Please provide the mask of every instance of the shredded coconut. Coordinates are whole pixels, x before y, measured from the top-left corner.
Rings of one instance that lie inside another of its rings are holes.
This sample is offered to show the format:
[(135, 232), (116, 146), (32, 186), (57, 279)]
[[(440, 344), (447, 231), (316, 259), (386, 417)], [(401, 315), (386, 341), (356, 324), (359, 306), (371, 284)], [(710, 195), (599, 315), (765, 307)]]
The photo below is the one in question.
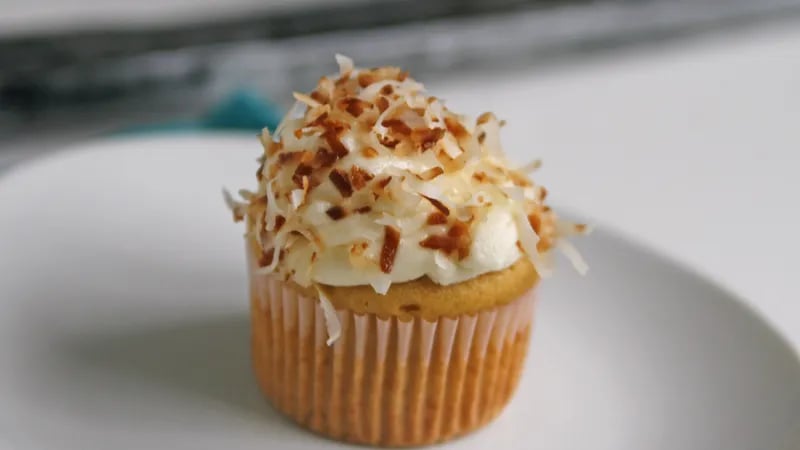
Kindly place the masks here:
[(315, 285), (316, 290), (319, 298), (320, 304), (325, 320), (328, 337), (326, 344), (329, 346), (336, 342), (341, 336), (341, 324), (337, 314), (336, 310), (330, 300), (321, 288)]
[[(588, 233), (587, 226), (561, 221), (545, 204), (546, 190), (527, 175), (540, 167), (538, 159), (513, 170), (500, 145), (499, 131), (504, 122), (487, 112), (473, 120), (450, 111), (440, 99), (426, 95), (423, 86), (397, 67), (357, 68), (347, 56), (336, 55), (339, 75), (322, 77), (312, 93), (294, 93), (295, 103), (274, 132), (264, 129), (260, 136), (264, 149), (256, 192), (240, 190), (241, 203), (225, 191), (225, 200), (237, 220), (245, 220), (265, 255), (273, 248), (273, 258), (259, 272), (274, 272), (305, 287), (316, 283), (335, 284), (337, 277), (350, 276), (379, 293), (386, 293), (392, 283), (414, 279), (407, 274), (428, 275), (443, 285), (501, 268), (462, 263), (475, 244), (477, 226), (488, 226), (485, 219), (490, 208), (498, 208), (513, 219), (513, 232), (517, 233), (507, 254), (518, 255), (520, 248), (543, 277), (550, 273), (550, 249), (559, 249), (582, 273), (586, 266), (566, 237)], [(398, 231), (390, 234), (393, 243), (382, 256), (378, 254), (385, 239), (385, 226)], [(311, 273), (306, 267), (311, 254), (319, 260)], [(496, 258), (504, 264), (514, 257)], [(491, 240), (492, 232), (479, 234)], [(325, 271), (332, 276), (323, 281)]]

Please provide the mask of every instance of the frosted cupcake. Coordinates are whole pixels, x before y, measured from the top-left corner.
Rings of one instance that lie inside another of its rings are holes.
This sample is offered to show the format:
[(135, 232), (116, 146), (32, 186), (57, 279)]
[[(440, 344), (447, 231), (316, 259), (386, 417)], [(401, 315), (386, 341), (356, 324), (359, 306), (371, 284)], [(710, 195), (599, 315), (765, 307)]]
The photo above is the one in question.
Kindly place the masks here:
[(489, 112), (472, 121), (448, 110), (439, 99), (426, 95), (422, 85), (397, 68), (356, 69), (348, 58), (337, 56), (340, 72), (336, 77), (323, 77), (309, 95), (294, 93), (297, 103), (272, 135), (262, 132), (264, 152), (257, 174), (259, 185), (257, 192), (240, 191), (243, 203), (228, 199), (237, 220), (245, 220), (250, 279), (253, 365), (261, 390), (277, 409), (311, 431), (339, 440), (369, 445), (412, 446), (443, 441), (478, 428), (497, 416), (511, 397), (520, 377), (531, 330), (537, 284), (549, 271), (550, 249), (561, 246), (581, 271), (585, 266), (562, 237), (583, 231), (584, 226), (561, 223), (544, 203), (546, 192), (526, 175), (536, 164), (513, 170), (502, 152), (497, 132), (502, 124)]

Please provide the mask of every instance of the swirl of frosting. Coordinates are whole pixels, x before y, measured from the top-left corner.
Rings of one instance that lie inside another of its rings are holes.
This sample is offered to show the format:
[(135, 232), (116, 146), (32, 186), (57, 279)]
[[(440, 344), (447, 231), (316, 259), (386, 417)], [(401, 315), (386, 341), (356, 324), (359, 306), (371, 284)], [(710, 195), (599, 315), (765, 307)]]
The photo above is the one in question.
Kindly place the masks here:
[(584, 226), (561, 223), (544, 203), (547, 191), (525, 175), (538, 164), (512, 170), (502, 151), (498, 134), (503, 123), (487, 112), (472, 121), (447, 109), (439, 99), (425, 95), (424, 87), (395, 66), (365, 70), (354, 68), (351, 60), (337, 54), (340, 72), (336, 77), (322, 77), (310, 95), (294, 93), (297, 102), (271, 136), (266, 128), (261, 137), (265, 152), (257, 176), (260, 184), (257, 192), (240, 191), (246, 202), (228, 199), (238, 219), (247, 219), (249, 236), (257, 241), (262, 251), (259, 263), (261, 273), (277, 272), (302, 286), (320, 284), (341, 286), (370, 285), (379, 293), (385, 293), (392, 283), (404, 282), (425, 276), (442, 285), (456, 283), (485, 273), (505, 269), (524, 256), (530, 258), (541, 276), (548, 273), (550, 247), (563, 245), (580, 270), (585, 266), (561, 237), (584, 230)]

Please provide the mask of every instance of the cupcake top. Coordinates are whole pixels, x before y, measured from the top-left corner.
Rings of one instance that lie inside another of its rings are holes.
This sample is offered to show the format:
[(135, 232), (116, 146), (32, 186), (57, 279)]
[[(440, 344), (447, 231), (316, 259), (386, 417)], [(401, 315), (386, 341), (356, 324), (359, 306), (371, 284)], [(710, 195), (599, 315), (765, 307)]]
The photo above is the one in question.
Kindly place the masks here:
[(551, 247), (562, 247), (580, 272), (586, 267), (563, 237), (585, 231), (585, 225), (563, 223), (544, 202), (548, 192), (526, 174), (538, 167), (537, 162), (513, 169), (503, 154), (498, 133), (504, 123), (488, 112), (470, 120), (447, 109), (441, 100), (425, 94), (423, 86), (397, 67), (357, 69), (349, 58), (338, 55), (339, 75), (321, 78), (311, 94), (294, 93), (297, 102), (271, 136), (266, 128), (261, 136), (264, 152), (257, 174), (259, 185), (255, 192), (240, 190), (243, 203), (226, 196), (237, 220), (248, 221), (248, 237), (255, 240), (261, 250), (258, 264), (262, 273), (278, 273), (304, 287), (315, 285), (347, 286), (370, 285), (378, 294), (386, 293), (391, 284), (427, 277), (439, 285), (453, 284), (508, 267), (523, 257), (530, 259), (541, 276), (549, 273)]

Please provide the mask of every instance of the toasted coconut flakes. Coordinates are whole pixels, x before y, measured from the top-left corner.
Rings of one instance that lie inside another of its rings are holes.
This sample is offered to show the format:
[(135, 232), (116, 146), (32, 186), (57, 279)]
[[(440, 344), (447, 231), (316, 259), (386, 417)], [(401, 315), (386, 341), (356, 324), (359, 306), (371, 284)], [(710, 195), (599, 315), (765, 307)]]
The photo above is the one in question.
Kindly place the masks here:
[(344, 145), (339, 138), (338, 134), (334, 131), (326, 130), (323, 134), (323, 136), (333, 152), (336, 156), (340, 158), (345, 156), (350, 152)]
[(339, 67), (340, 74), (344, 74), (352, 72), (354, 69), (354, 64), (352, 59), (344, 55), (336, 53), (335, 57), (336, 61)]
[(515, 186), (505, 186), (500, 188), (511, 200), (520, 205), (525, 204), (524, 190), (519, 187)]
[(405, 122), (399, 119), (386, 119), (381, 122), (381, 125), (387, 128), (393, 132), (404, 135), (411, 135), (412, 130)]
[(437, 166), (416, 175), (420, 179), (426, 181), (430, 181), (443, 174), (444, 170), (440, 167)]
[(275, 247), (270, 247), (266, 252), (262, 252), (258, 259), (257, 264), (260, 270), (272, 264), (275, 259), (280, 260), (285, 256), (285, 253), (282, 249), (276, 258), (275, 251)]
[(319, 168), (326, 168), (331, 166), (337, 161), (338, 157), (333, 151), (323, 148), (319, 148), (315, 154), (312, 163), (314, 167)]
[[(507, 203), (500, 195), (505, 195), (514, 212), (514, 220), (519, 230), (519, 246), (532, 260), (541, 274), (547, 275), (550, 247), (563, 248), (558, 244), (564, 237), (589, 231), (585, 226), (558, 221), (543, 203), (547, 191), (531, 183), (525, 174), (539, 167), (538, 161), (513, 170), (508, 169), (499, 142), (499, 128), (504, 124), (491, 113), (482, 114), (473, 124), (446, 109), (442, 102), (422, 93), (423, 86), (407, 78), (397, 67), (356, 71), (348, 58), (338, 57), (341, 77), (334, 80), (323, 76), (311, 95), (297, 94), (295, 106), (272, 135), (265, 129), (260, 136), (268, 161), (260, 158), (258, 176), (261, 187), (257, 193), (242, 192), (241, 196), (250, 204), (229, 203), (236, 219), (255, 221), (255, 239), (273, 248), (295, 251), (299, 242), (309, 242), (315, 250), (305, 273), (295, 273), (296, 267), (281, 267), (281, 275), (310, 284), (313, 261), (326, 244), (349, 246), (352, 265), (382, 273), (369, 282), (378, 293), (385, 293), (392, 283), (377, 245), (366, 251), (359, 245), (350, 245), (370, 234), (368, 241), (380, 241), (380, 228), (373, 228), (376, 223), (396, 231), (397, 239), (426, 229), (438, 233), (420, 241), (421, 246), (436, 247), (435, 262), (444, 272), (455, 270), (454, 260), (468, 257), (471, 243), (470, 228), (484, 216), (492, 202)], [(309, 193), (324, 180), (325, 175), (344, 198), (353, 197), (345, 206), (334, 206), (327, 202), (309, 202)], [(368, 171), (349, 162), (336, 162), (354, 151), (364, 158), (388, 157), (389, 163), (374, 161), (362, 166), (382, 174), (377, 181)], [(583, 271), (582, 261), (573, 257), (574, 249), (567, 243), (565, 252), (579, 271)], [(418, 215), (422, 196), (431, 204), (430, 214)], [(430, 182), (443, 174), (448, 174), (445, 181)], [(445, 206), (445, 202), (459, 207), (454, 210)], [(368, 187), (372, 192), (355, 192)], [(443, 186), (447, 188), (445, 197), (441, 191)], [(452, 173), (463, 168), (466, 173)], [(280, 236), (287, 236), (281, 246)]]
[(521, 215), (515, 215), (515, 220), (518, 232), (519, 240), (526, 254), (533, 264), (538, 274), (543, 277), (548, 277), (551, 273), (549, 268), (545, 266), (537, 247), (539, 241), (539, 237), (533, 229), (525, 216)]
[(381, 96), (375, 102), (375, 104), (381, 113), (383, 113), (388, 110), (390, 104), (389, 100), (385, 97)]
[(303, 154), (306, 152), (300, 151), (291, 151), (287, 152), (282, 152), (277, 155), (277, 160), (278, 164), (283, 165), (291, 164), (300, 162), (303, 158)]
[(529, 173), (533, 172), (537, 170), (542, 167), (542, 163), (541, 159), (536, 159), (518, 168), (517, 170), (522, 173)]
[(274, 231), (276, 232), (280, 231), (280, 230), (285, 223), (286, 221), (285, 217), (281, 215), (277, 215), (275, 221)]
[(377, 151), (374, 148), (370, 147), (365, 147), (362, 151), (362, 155), (366, 158), (370, 159), (375, 157), (379, 155)]
[(372, 73), (363, 71), (357, 74), (357, 81), (360, 87), (364, 88), (372, 84), (376, 81), (376, 77)]
[(258, 136), (263, 148), (264, 148), (265, 152), (269, 147), (272, 142), (272, 137), (271, 137), (269, 129), (267, 127), (263, 127), (261, 132)]
[(424, 195), (422, 195), (422, 197), (429, 201), (433, 206), (446, 216), (448, 216), (450, 213), (449, 209), (440, 201), (434, 198)]
[(328, 98), (325, 94), (318, 90), (315, 90), (310, 93), (310, 97), (314, 100), (321, 104), (326, 104), (329, 100), (329, 96)]
[(452, 117), (445, 117), (444, 122), (447, 129), (457, 139), (462, 139), (470, 136), (469, 134), (462, 124), (456, 119)]
[(432, 128), (434, 129), (413, 130), (412, 134), (412, 138), (423, 151), (432, 148), (444, 135), (446, 131), (442, 128)]
[(445, 252), (434, 252), (434, 262), (436, 266), (445, 271), (448, 272), (455, 270), (455, 266), (454, 262), (447, 257)]
[(249, 201), (254, 197), (257, 195), (253, 192), (246, 189), (240, 189), (238, 192), (239, 196), (244, 199), (248, 201)]
[(359, 242), (356, 242), (350, 245), (348, 253), (348, 260), (353, 267), (363, 269), (373, 265), (375, 263), (365, 254), (368, 247), (368, 243), (363, 241)]
[(270, 237), (265, 229), (264, 218), (264, 214), (260, 214), (256, 216), (254, 229), (248, 233), (252, 236), (254, 236), (258, 245), (258, 247), (263, 249), (266, 240)]
[(365, 187), (367, 183), (374, 178), (374, 176), (360, 167), (353, 165), (350, 170), (350, 181), (352, 186), (355, 191), (357, 191)]
[[(504, 158), (504, 154), (502, 148), (499, 138), (499, 126), (496, 120), (491, 120), (478, 126), (479, 140), (489, 154), (499, 158)], [(482, 139), (480, 135), (482, 133), (486, 133)]]
[(300, 163), (296, 168), (292, 176), (292, 180), (296, 186), (303, 188), (303, 179), (311, 176), (313, 170), (312, 166), (304, 163)]
[(429, 225), (437, 225), (446, 224), (448, 220), (446, 215), (441, 212), (437, 211), (428, 215), (426, 222)]
[(371, 108), (371, 104), (365, 101), (355, 97), (348, 97), (339, 101), (340, 108), (342, 109), (354, 117), (357, 118), (363, 114), (365, 110)]
[(400, 231), (393, 227), (388, 225), (384, 227), (384, 240), (381, 251), (380, 258), (380, 267), (382, 272), (391, 274), (400, 240)]
[(308, 95), (303, 93), (293, 92), (293, 96), (297, 101), (302, 103), (310, 107), (320, 106), (322, 104), (317, 101)]
[(448, 254), (454, 252), (458, 247), (458, 239), (456, 238), (444, 235), (430, 235), (418, 243), (421, 247), (433, 250), (441, 250)]
[(377, 183), (377, 186), (381, 188), (384, 188), (390, 183), (393, 178), (392, 176), (388, 176), (381, 180)]
[(306, 192), (304, 189), (295, 189), (290, 192), (290, 201), (293, 209), (296, 210), (302, 205), (305, 200)]
[(228, 190), (223, 188), (222, 192), (224, 200), (227, 206), (231, 210), (235, 222), (239, 222), (244, 220), (245, 214), (247, 208), (247, 204), (234, 200), (232, 196)]
[(391, 283), (391, 276), (385, 274), (381, 274), (370, 279), (369, 283), (376, 293), (381, 295), (385, 295), (388, 291), (390, 287)]
[(329, 178), (334, 185), (340, 193), (344, 198), (348, 198), (353, 195), (353, 190), (349, 180), (348, 174), (344, 171), (340, 169), (333, 169), (329, 175)]
[(441, 147), (444, 152), (452, 159), (458, 158), (462, 154), (462, 150), (459, 146), (458, 143), (449, 136), (445, 136), (441, 141)]
[(478, 116), (478, 117), (475, 124), (480, 125), (485, 124), (491, 121), (495, 121), (497, 120), (495, 115), (491, 112), (485, 112)]
[(302, 117), (302, 112), (307, 109), (307, 105), (299, 101), (295, 101), (293, 105), (289, 110), (289, 111), (278, 125), (275, 130), (272, 137), (273, 142), (280, 142), (280, 136), (283, 130), (287, 123), (295, 121), (298, 117)]
[(465, 206), (470, 207), (474, 207), (483, 206), (491, 204), (490, 197), (487, 193), (482, 191), (479, 191), (471, 195), (469, 199), (462, 204)]
[(507, 174), (508, 178), (517, 186), (522, 187), (528, 187), (532, 186), (531, 181), (521, 174), (514, 171), (508, 171)]
[(589, 234), (594, 230), (589, 225), (585, 224), (578, 224), (566, 221), (557, 221), (555, 224), (555, 234), (560, 237), (566, 237), (578, 235), (585, 235)]
[(336, 310), (322, 288), (315, 284), (315, 289), (316, 289), (325, 321), (328, 337), (326, 343), (329, 347), (336, 342), (341, 336), (341, 323), (337, 314)]
[(275, 249), (274, 246), (265, 252), (262, 251), (257, 261), (258, 268), (262, 268), (268, 266), (272, 261), (274, 257), (274, 253)]
[(529, 215), (528, 216), (528, 220), (535, 233), (540, 236), (541, 228), (541, 217), (537, 214), (531, 214)]
[(538, 186), (540, 190), (539, 191), (539, 201), (541, 202), (545, 201), (546, 198), (548, 194), (548, 192), (546, 188), (542, 186)]
[[(256, 273), (262, 274), (266, 274), (273, 273), (277, 266), (280, 259), (280, 253), (277, 257), (273, 257), (268, 265), (260, 268), (256, 270)], [(287, 234), (283, 233), (276, 233), (273, 242), (273, 248), (279, 248), (283, 249), (287, 238)]]
[(306, 128), (323, 126), (328, 119), (329, 115), (328, 111), (323, 110), (313, 119), (308, 121)]
[(262, 161), (260, 165), (258, 166), (258, 170), (256, 170), (256, 179), (260, 182), (263, 178), (264, 180), (264, 164), (266, 164), (266, 161)]
[(345, 217), (347, 214), (346, 210), (342, 206), (336, 205), (326, 210), (326, 214), (333, 220), (339, 220)]
[[(274, 203), (272, 207), (266, 208), (265, 212), (266, 228), (268, 231), (272, 231), (275, 226), (275, 218), (278, 213), (282, 213), (284, 211), (280, 211), (280, 207), (278, 206), (277, 202), (272, 202)], [(266, 194), (267, 198), (272, 199), (276, 197), (272, 189), (272, 184), (274, 180), (271, 180), (266, 182)]]

